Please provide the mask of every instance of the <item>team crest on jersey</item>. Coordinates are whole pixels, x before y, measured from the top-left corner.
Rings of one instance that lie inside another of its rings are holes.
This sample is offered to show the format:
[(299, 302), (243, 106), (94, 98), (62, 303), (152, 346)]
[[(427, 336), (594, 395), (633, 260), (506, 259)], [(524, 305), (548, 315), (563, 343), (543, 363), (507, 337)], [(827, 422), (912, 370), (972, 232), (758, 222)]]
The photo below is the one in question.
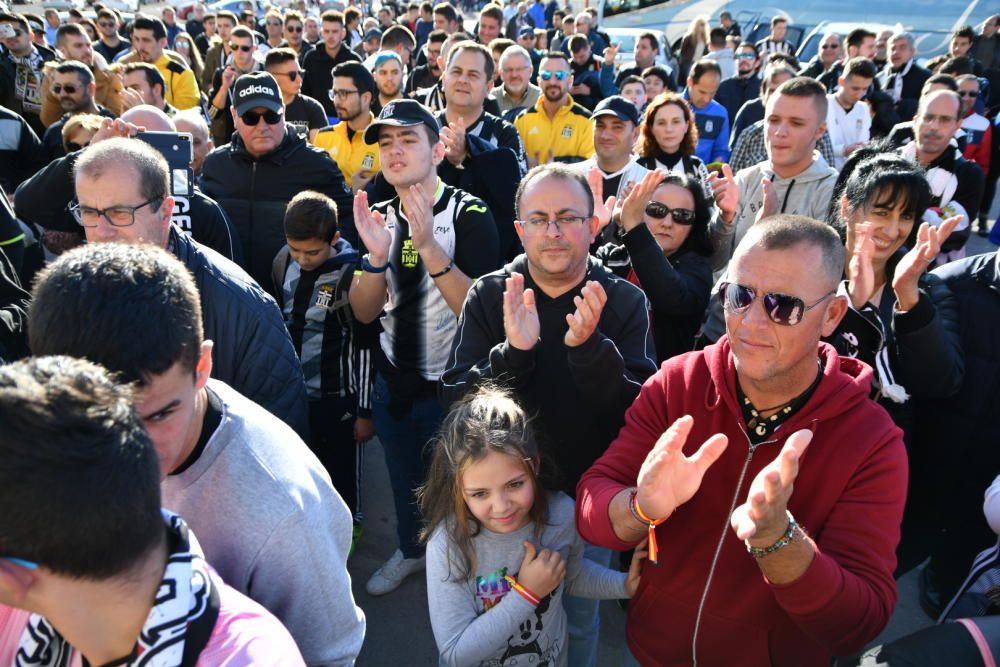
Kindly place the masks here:
[(413, 269), (416, 266), (419, 260), (419, 254), (413, 246), (411, 239), (405, 239), (403, 242), (401, 251), (402, 263), (404, 267)]
[(571, 125), (567, 125), (562, 129), (561, 134), (562, 138), (567, 139), (571, 138), (573, 133), (573, 129)]
[(329, 310), (332, 303), (334, 292), (334, 286), (325, 283), (318, 288), (315, 306), (318, 308), (325, 310)]
[(705, 122), (705, 132), (708, 133), (712, 132), (714, 127), (714, 121), (708, 118)]
[(369, 153), (364, 156), (362, 163), (362, 170), (369, 170), (373, 169), (374, 165), (374, 155)]

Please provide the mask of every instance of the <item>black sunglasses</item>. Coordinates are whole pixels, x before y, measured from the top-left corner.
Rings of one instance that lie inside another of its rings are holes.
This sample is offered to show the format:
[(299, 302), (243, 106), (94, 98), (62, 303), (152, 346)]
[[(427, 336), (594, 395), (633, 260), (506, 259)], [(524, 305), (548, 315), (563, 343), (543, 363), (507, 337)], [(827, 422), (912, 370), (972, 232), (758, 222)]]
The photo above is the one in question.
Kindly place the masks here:
[[(836, 291), (831, 291), (811, 305), (806, 305), (802, 299), (788, 295), (770, 292), (762, 295), (764, 309), (769, 319), (776, 324), (787, 326), (793, 326), (801, 322), (802, 318), (806, 312), (814, 308), (836, 294)], [(724, 308), (737, 313), (742, 313), (748, 310), (758, 296), (754, 289), (746, 286), (735, 283), (723, 282), (719, 286), (718, 295)]]
[(237, 50), (245, 52), (249, 52), (253, 49), (253, 45), (239, 45), (231, 43), (229, 48), (232, 50)]
[[(287, 76), (291, 82), (296, 81), (299, 76), (301, 72), (297, 70), (293, 70), (286, 73), (272, 73), (272, 75)], [(301, 73), (304, 73), (304, 69), (303, 71)]]
[(979, 95), (979, 91), (959, 91), (958, 94), (963, 97), (977, 98)]
[(303, 27), (301, 26), (286, 26), (285, 29), (288, 32), (299, 33), (303, 32)]
[(56, 83), (52, 87), (52, 92), (57, 95), (61, 94), (64, 90), (67, 94), (71, 95), (75, 94), (78, 90), (78, 86), (70, 84), (65, 85)]
[(256, 126), (261, 118), (269, 125), (273, 125), (278, 124), (281, 120), (283, 114), (269, 110), (261, 112), (250, 110), (240, 116), (243, 122), (249, 126)]
[(675, 223), (686, 226), (694, 223), (695, 217), (695, 213), (692, 209), (676, 208), (672, 209), (660, 202), (656, 201), (650, 201), (645, 208), (645, 214), (650, 217), (658, 220), (663, 219), (669, 214)]

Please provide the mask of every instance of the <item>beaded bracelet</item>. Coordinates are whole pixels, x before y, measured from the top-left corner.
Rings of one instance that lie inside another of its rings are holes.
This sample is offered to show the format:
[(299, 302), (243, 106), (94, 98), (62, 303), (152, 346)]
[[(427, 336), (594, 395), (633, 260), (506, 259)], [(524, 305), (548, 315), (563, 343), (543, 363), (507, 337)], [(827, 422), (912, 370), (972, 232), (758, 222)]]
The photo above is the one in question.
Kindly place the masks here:
[(655, 528), (664, 522), (666, 517), (656, 520), (651, 519), (643, 512), (639, 506), (637, 498), (637, 489), (631, 491), (629, 498), (629, 507), (633, 516), (638, 522), (646, 524), (648, 528), (648, 561), (654, 565), (658, 565), (658, 547), (655, 532)]
[(533, 605), (537, 607), (540, 603), (540, 599), (536, 595), (529, 591), (517, 582), (515, 578), (507, 574), (504, 579), (510, 584), (511, 588), (521, 595), (524, 598)]

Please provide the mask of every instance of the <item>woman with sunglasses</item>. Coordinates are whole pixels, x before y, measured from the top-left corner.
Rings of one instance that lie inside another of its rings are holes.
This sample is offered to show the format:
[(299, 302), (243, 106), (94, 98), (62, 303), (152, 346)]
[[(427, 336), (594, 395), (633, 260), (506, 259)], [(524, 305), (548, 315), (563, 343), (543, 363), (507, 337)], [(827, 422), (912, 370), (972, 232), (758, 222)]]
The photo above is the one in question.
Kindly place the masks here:
[(630, 190), (621, 207), (620, 222), (623, 232), (622, 245), (607, 244), (598, 249), (596, 256), (610, 270), (640, 287), (649, 299), (658, 362), (691, 350), (695, 337), (708, 304), (712, 285), (712, 272), (708, 261), (713, 251), (707, 228), (711, 211), (700, 184), (688, 175), (651, 171)]
[(638, 163), (648, 169), (688, 175), (701, 183), (705, 193), (711, 192), (709, 184), (709, 173), (702, 160), (695, 155), (698, 139), (698, 133), (692, 109), (684, 99), (675, 92), (665, 91), (652, 100), (647, 106), (640, 125), (640, 133), (637, 145)]
[(195, 46), (195, 41), (189, 33), (185, 32), (181, 32), (175, 38), (173, 50), (182, 56), (185, 61), (195, 74), (196, 78), (200, 81), (204, 70), (204, 64), (199, 49)]

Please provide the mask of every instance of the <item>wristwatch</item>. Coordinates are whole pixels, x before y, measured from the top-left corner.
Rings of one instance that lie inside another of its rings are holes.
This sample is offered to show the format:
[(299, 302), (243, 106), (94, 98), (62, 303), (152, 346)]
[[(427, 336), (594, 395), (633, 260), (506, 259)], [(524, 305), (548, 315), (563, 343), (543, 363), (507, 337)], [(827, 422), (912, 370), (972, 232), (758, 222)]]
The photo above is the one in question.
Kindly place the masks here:
[(790, 511), (786, 510), (786, 514), (789, 522), (786, 531), (778, 540), (768, 547), (764, 548), (753, 547), (749, 540), (745, 540), (745, 544), (750, 555), (757, 559), (764, 557), (779, 551), (804, 535), (804, 531), (799, 526)]

